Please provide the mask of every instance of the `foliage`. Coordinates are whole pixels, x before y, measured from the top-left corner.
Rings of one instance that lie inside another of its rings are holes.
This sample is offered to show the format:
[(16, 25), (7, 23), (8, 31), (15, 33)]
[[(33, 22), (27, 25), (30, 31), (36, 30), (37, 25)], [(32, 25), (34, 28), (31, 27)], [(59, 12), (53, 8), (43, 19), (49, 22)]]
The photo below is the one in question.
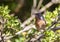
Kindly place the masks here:
[(54, 32), (50, 30), (49, 32), (48, 30), (44, 33), (45, 35), (43, 39), (41, 39), (41, 42), (54, 42), (57, 41), (55, 40), (60, 41), (59, 38), (60, 40), (59, 36), (60, 34)]
[(9, 15), (10, 9), (9, 11), (8, 6), (3, 7), (5, 6), (0, 6), (0, 17), (2, 17), (3, 18), (5, 23), (4, 26), (4, 32), (6, 35), (10, 35), (13, 34), (21, 29), (20, 26), (20, 21), (16, 18), (18, 17), (16, 17)]
[[(48, 30), (43, 33), (45, 34), (44, 38), (41, 39), (41, 42), (57, 42), (57, 41), (60, 42), (60, 40), (59, 40), (60, 38), (59, 38), (60, 37), (59, 35), (60, 35), (60, 33), (59, 32), (57, 33), (58, 30), (55, 32), (51, 30)], [(53, 12), (50, 12), (48, 11), (46, 12), (46, 16), (45, 16), (46, 22), (47, 22), (47, 27), (49, 27), (52, 24), (53, 21), (57, 21), (58, 20), (58, 14), (60, 14), (60, 13), (58, 13), (60, 11), (60, 6), (58, 8), (55, 8), (55, 10)], [(60, 26), (60, 25), (58, 25), (59, 23), (54, 26)], [(60, 30), (59, 30), (60, 31)]]
[[(16, 16), (13, 16), (9, 15), (10, 9), (9, 11), (8, 6), (3, 7), (5, 6), (0, 6), (0, 17), (2, 17), (3, 18), (5, 22), (4, 27), (4, 34), (9, 36), (10, 35), (14, 35), (14, 34), (22, 29), (20, 26), (21, 22), (19, 20)], [(41, 33), (39, 32), (38, 31), (34, 29), (29, 29), (31, 30), (21, 33), (18, 37), (18, 35), (13, 38), (10, 38), (12, 39), (7, 41), (7, 42), (11, 41), (12, 42), (26, 42), (30, 40), (30, 39), (35, 37), (39, 35)], [(60, 42), (60, 38), (58, 37), (60, 37), (60, 33), (56, 31), (57, 32), (55, 32), (51, 30), (48, 30), (43, 33), (45, 34), (44, 38), (41, 39), (41, 42), (56, 42), (56, 41)], [(57, 17), (58, 15), (58, 11), (60, 10), (60, 6), (57, 8), (52, 12), (47, 11), (45, 16), (44, 16), (47, 23), (47, 26), (45, 27), (49, 27), (51, 25), (52, 21), (54, 21), (58, 19)], [(58, 25), (59, 24), (55, 25), (58, 26)]]

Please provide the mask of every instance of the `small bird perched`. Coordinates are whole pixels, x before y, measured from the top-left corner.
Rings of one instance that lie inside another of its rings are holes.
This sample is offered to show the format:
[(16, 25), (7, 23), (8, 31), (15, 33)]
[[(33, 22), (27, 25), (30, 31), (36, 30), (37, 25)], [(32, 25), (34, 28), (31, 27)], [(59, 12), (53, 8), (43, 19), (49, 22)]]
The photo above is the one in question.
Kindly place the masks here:
[(46, 22), (42, 14), (40, 13), (36, 13), (35, 16), (36, 22), (35, 20), (36, 27), (38, 31), (43, 30), (45, 29), (46, 23)]

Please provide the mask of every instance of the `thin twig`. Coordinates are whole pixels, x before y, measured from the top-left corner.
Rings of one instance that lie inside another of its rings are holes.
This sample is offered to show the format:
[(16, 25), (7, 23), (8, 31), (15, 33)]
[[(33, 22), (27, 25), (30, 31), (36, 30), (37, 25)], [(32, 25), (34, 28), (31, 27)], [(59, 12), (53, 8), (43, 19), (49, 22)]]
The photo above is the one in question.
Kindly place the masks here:
[(33, 6), (31, 7), (36, 8), (37, 2), (37, 0), (33, 0)]
[(38, 11), (41, 6), (43, 1), (43, 0), (40, 0), (37, 7), (37, 9)]
[(35, 11), (37, 4), (37, 0), (33, 0), (33, 4), (31, 10), (31, 15), (33, 15)]

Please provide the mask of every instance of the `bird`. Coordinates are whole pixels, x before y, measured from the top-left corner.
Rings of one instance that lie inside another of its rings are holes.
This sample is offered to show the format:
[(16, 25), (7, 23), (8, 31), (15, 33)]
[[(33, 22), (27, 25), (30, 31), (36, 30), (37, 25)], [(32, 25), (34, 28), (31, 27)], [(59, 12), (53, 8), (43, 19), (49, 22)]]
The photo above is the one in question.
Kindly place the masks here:
[(36, 13), (35, 16), (35, 25), (38, 31), (43, 30), (44, 30), (46, 26), (46, 22), (42, 14), (40, 13)]

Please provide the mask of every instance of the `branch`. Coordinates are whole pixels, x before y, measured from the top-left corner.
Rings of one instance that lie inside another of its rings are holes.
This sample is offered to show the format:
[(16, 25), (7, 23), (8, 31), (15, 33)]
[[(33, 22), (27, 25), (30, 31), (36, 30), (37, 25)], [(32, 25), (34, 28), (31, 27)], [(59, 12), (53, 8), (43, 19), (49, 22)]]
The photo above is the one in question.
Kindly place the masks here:
[[(33, 38), (29, 41), (35, 42), (33, 41), (39, 40), (44, 37), (44, 34), (41, 34), (35, 38)], [(60, 26), (50, 29), (53, 30), (55, 33), (56, 30), (60, 30)]]
[[(33, 15), (32, 16), (22, 23), (21, 27), (23, 27), (24, 28), (27, 23), (27, 22), (31, 22), (34, 18), (36, 16)], [(51, 2), (49, 2), (49, 3), (44, 6), (44, 7), (39, 10), (39, 12), (43, 12), (44, 11), (48, 8), (54, 4)], [(33, 0), (33, 7), (36, 7), (36, 0)], [(36, 12), (33, 8), (31, 14), (34, 14), (34, 12)]]
[(10, 39), (17, 35), (19, 35), (23, 32), (27, 31), (33, 28), (36, 29), (35, 26), (36, 25), (30, 24), (31, 25), (27, 26), (22, 30), (14, 34), (16, 35), (7, 37), (4, 38), (5, 40)]
[(32, 8), (36, 8), (37, 2), (37, 0), (33, 0), (33, 4)]
[(21, 27), (23, 27), (24, 28), (26, 24), (31, 22), (34, 18), (35, 16), (33, 14), (32, 16), (22, 23)]
[(51, 0), (51, 2), (55, 4), (60, 3), (60, 0)]
[(43, 12), (44, 11), (48, 8), (54, 4), (51, 2), (49, 2), (49, 3), (44, 6), (44, 7), (39, 10), (39, 12)]
[(37, 0), (33, 0), (33, 3), (31, 11), (31, 15), (33, 15), (36, 9), (37, 4)]
[[(55, 31), (57, 30), (60, 29), (60, 28), (59, 28), (60, 26), (59, 27), (53, 27), (56, 24), (58, 23), (58, 21), (54, 21), (52, 22), (51, 26), (49, 26), (48, 28), (41, 32), (41, 34), (35, 38), (32, 38), (31, 41), (36, 41), (36, 40), (40, 40), (41, 38), (43, 38), (44, 34), (43, 33), (48, 30), (52, 30)], [(52, 27), (53, 27), (53, 28)]]
[[(24, 28), (27, 23), (32, 21), (35, 17), (34, 15), (32, 15), (32, 16), (22, 23), (21, 27), (23, 27)], [(52, 5), (52, 2), (49, 2), (48, 4), (43, 7), (43, 8), (39, 10), (39, 12), (43, 12), (44, 11)], [(35, 12), (37, 11), (32, 11)], [(31, 13), (33, 14), (35, 13)], [(47, 8), (46, 9), (46, 7), (47, 7)]]
[(0, 16), (0, 41), (3, 42), (4, 42), (3, 32), (5, 23), (6, 22), (5, 19), (4, 20), (2, 16)]
[(24, 20), (23, 24), (20, 26), (24, 28), (26, 24), (31, 22), (35, 16), (32, 14), (34, 14), (37, 3), (37, 0), (33, 0), (33, 5), (31, 10), (31, 14), (32, 16), (25, 21)]
[[(54, 4), (56, 3), (54, 3), (52, 1), (50, 2), (44, 6), (44, 7), (39, 10), (39, 12), (43, 12), (48, 8)], [(30, 22), (36, 17), (33, 15), (32, 16), (22, 23), (21, 27), (23, 27), (24, 28), (28, 21), (29, 22)], [(31, 14), (37, 13), (36, 12), (38, 11), (31, 9), (33, 10)], [(58, 2), (56, 4), (60, 2), (60, 1)], [(35, 5), (34, 4), (34, 6), (35, 6)]]
[(60, 30), (60, 26), (53, 28), (50, 30), (57, 31), (55, 30)]
[[(23, 27), (24, 28), (28, 22), (30, 22), (36, 17), (33, 15), (32, 16), (22, 23), (21, 27)], [(52, 1), (50, 2), (44, 6), (44, 7), (39, 10), (39, 12), (43, 12), (44, 11), (48, 8), (53, 5)], [(37, 1), (38, 0), (33, 0), (33, 5), (31, 10), (31, 14), (34, 14), (37, 12), (34, 8), (36, 7)]]
[(37, 7), (37, 10), (41, 7), (43, 0), (40, 0)]

